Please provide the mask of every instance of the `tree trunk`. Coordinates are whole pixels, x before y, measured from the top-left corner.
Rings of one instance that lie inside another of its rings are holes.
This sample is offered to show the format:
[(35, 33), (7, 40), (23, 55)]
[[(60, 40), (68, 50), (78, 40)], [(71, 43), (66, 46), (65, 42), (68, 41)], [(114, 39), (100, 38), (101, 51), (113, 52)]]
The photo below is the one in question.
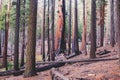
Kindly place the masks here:
[[(120, 65), (120, 0), (115, 0), (115, 3), (116, 5), (115, 6), (116, 6), (115, 12), (116, 10), (115, 21), (116, 21), (116, 28), (117, 28), (117, 38), (118, 40), (117, 41), (118, 41), (119, 65)], [(120, 67), (120, 66), (119, 66)]]
[(7, 13), (5, 15), (5, 39), (4, 43), (3, 56), (3, 65), (2, 63), (3, 67), (6, 67), (6, 71), (8, 69), (7, 66), (7, 55), (8, 41), (8, 35), (9, 31), (8, 33), (9, 29), (9, 24), (10, 26), (9, 22), (10, 23), (9, 19), (10, 21), (10, 6), (11, 0), (8, 0), (7, 9)]
[(60, 53), (65, 51), (66, 47), (65, 36), (65, 0), (59, 0), (58, 5), (59, 3), (58, 12), (58, 18), (56, 31), (55, 42), (55, 49), (57, 54), (61, 54)]
[(44, 0), (44, 4), (43, 13), (43, 22), (42, 33), (41, 37), (42, 35), (42, 51), (41, 49), (42, 53), (42, 60), (45, 61), (45, 18), (46, 10), (45, 12), (46, 6), (46, 0)]
[(77, 12), (78, 14), (77, 7), (77, 0), (75, 0), (74, 3), (74, 11), (73, 24), (73, 28), (72, 32), (73, 30), (72, 37), (72, 41), (73, 39), (72, 44), (72, 52), (76, 54), (79, 54), (79, 50), (78, 39), (78, 18), (77, 20), (78, 16)]
[(105, 5), (106, 5), (104, 1), (101, 2), (100, 13), (100, 24), (99, 22), (100, 28), (100, 46), (101, 48), (104, 44), (104, 24), (105, 12)]
[(36, 50), (35, 52), (36, 44), (36, 27), (37, 19), (36, 21), (37, 17), (37, 0), (30, 0), (30, 11), (29, 20), (28, 33), (27, 38), (28, 42), (27, 40), (27, 45), (26, 60), (25, 72), (24, 76), (27, 77), (33, 76), (36, 75), (35, 66), (36, 62), (35, 64), (35, 54)]
[(21, 52), (22, 50), (21, 55), (21, 62), (20, 66), (23, 66), (24, 64), (24, 60), (25, 48), (25, 10), (26, 6), (25, 8), (26, 0), (23, 0), (23, 12), (24, 10), (23, 15), (23, 16), (22, 20), (23, 18), (22, 22), (23, 20), (22, 25), (22, 49)]
[(85, 1), (86, 0), (83, 0), (83, 27), (82, 36), (82, 40), (81, 49), (82, 53), (87, 54), (86, 41), (87, 29), (86, 16)]
[(71, 54), (71, 14), (72, 10), (71, 12), (72, 4), (72, 0), (70, 0), (69, 3), (69, 18), (68, 31), (68, 55)]
[(1, 40), (2, 36), (1, 38), (1, 29), (0, 31), (0, 54), (1, 56), (2, 52)]
[(115, 44), (115, 33), (114, 20), (114, 0), (110, 0), (110, 10), (111, 14), (110, 25), (111, 29), (110, 30), (110, 43), (113, 48)]
[(48, 46), (48, 50), (47, 53), (48, 57), (48, 61), (50, 61), (50, 38), (49, 25), (49, 21), (50, 23), (49, 19), (50, 21), (49, 16), (49, 9), (50, 1), (48, 0), (48, 7), (47, 20), (47, 25), (48, 23), (47, 28), (48, 30), (47, 31), (48, 37), (47, 35), (48, 41), (47, 42)]
[(92, 0), (91, 5), (91, 10), (92, 8), (91, 13), (91, 43), (90, 54), (90, 58), (95, 58), (96, 56), (95, 54), (96, 50), (96, 0)]
[(55, 9), (55, 0), (51, 0), (51, 27), (50, 25), (51, 30), (50, 34), (51, 38), (51, 44), (50, 42), (51, 47), (50, 50), (50, 60), (54, 61), (55, 59), (55, 52), (53, 51), (55, 51), (54, 38), (54, 21)]
[(19, 34), (20, 20), (20, 0), (17, 0), (16, 9), (16, 21), (15, 32), (15, 36), (14, 49), (14, 70), (18, 71), (19, 69)]

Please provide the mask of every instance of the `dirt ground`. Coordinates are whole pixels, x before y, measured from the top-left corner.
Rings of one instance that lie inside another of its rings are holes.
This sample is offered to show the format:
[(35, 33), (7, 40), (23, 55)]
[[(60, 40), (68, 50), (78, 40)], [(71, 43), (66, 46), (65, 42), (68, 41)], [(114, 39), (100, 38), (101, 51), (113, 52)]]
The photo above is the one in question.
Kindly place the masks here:
[[(120, 80), (120, 70), (118, 64), (118, 60), (112, 60), (110, 61), (103, 61), (88, 63), (90, 62), (85, 63), (81, 62), (83, 63), (66, 64), (64, 64), (66, 65), (59, 68), (58, 69), (61, 74), (63, 74), (63, 75), (71, 80)], [(29, 78), (23, 78), (23, 75), (15, 77), (16, 76), (8, 76), (0, 77), (0, 80), (52, 80), (51, 78), (50, 71), (52, 70), (47, 70), (49, 71), (39, 72), (37, 76)], [(98, 47), (97, 52), (102, 51), (105, 49), (109, 51), (110, 51), (112, 52), (104, 55), (98, 56), (97, 54), (97, 58), (114, 58), (118, 57), (118, 54), (117, 54), (115, 49), (117, 48), (112, 48), (108, 46), (107, 47), (99, 48)], [(86, 56), (83, 54), (80, 55), (73, 58), (72, 59), (72, 60), (81, 59), (88, 59), (89, 57), (88, 55)]]

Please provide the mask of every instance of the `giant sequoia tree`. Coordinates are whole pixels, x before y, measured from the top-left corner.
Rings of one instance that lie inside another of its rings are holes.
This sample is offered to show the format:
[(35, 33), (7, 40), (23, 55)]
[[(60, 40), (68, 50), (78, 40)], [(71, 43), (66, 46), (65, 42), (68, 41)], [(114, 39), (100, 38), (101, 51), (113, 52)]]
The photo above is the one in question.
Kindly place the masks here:
[(96, 0), (92, 0), (91, 5), (91, 10), (92, 8), (91, 13), (91, 33), (90, 31), (91, 37), (91, 43), (90, 54), (90, 58), (95, 58), (97, 56), (95, 55), (96, 49)]
[(66, 48), (65, 35), (65, 0), (59, 0), (59, 2), (58, 6), (59, 4), (58, 9), (58, 18), (56, 31), (55, 42), (55, 49), (57, 52), (58, 53), (64, 52), (64, 51)]
[(36, 74), (35, 67), (35, 54), (36, 40), (36, 26), (37, 12), (37, 0), (30, 0), (30, 8), (29, 23), (28, 30), (27, 41), (28, 39), (27, 44), (26, 59), (25, 72), (24, 76), (26, 77), (33, 76)]

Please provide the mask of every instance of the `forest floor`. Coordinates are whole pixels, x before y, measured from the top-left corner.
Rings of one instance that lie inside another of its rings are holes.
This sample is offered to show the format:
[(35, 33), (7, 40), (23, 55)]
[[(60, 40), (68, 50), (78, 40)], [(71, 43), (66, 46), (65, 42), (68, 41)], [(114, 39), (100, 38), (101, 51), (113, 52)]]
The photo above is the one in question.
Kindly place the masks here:
[[(58, 68), (58, 69), (61, 74), (63, 74), (63, 75), (71, 80), (120, 80), (120, 70), (118, 64), (118, 60), (110, 60), (112, 61), (107, 61), (91, 62), (82, 62), (82, 63), (80, 62), (72, 64), (64, 64), (66, 65)], [(17, 76), (8, 76), (0, 77), (0, 80), (52, 80), (51, 77), (50, 72), (52, 71), (50, 70), (46, 70), (48, 71), (38, 72), (38, 75), (34, 77), (27, 78), (23, 78), (23, 75), (19, 76), (15, 77)], [(110, 51), (111, 51), (110, 53), (102, 55), (97, 55), (97, 58), (114, 58), (118, 57), (118, 54), (117, 54), (115, 49), (117, 48), (112, 48), (108, 46), (107, 47), (99, 48), (98, 47), (97, 52), (105, 50)], [(71, 60), (82, 59), (88, 59), (89, 57), (88, 55), (86, 56), (83, 54), (80, 55), (70, 59), (73, 59)]]

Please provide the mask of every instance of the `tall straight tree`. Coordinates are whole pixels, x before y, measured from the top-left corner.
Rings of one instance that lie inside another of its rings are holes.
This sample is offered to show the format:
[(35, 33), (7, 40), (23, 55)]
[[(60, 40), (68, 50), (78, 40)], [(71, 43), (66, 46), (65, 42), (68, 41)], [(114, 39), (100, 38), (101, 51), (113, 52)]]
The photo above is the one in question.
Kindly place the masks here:
[(47, 16), (47, 33), (48, 37), (47, 35), (48, 40), (47, 38), (48, 42), (47, 40), (48, 46), (48, 52), (47, 50), (48, 57), (48, 61), (50, 61), (50, 38), (49, 25), (50, 20), (49, 15), (49, 11), (50, 1), (48, 0), (48, 5), (47, 9), (48, 7)]
[(100, 3), (101, 1), (100, 5), (101, 3), (100, 8), (100, 23), (99, 21), (100, 29), (100, 46), (101, 48), (104, 44), (104, 24), (105, 12), (105, 8), (106, 4), (105, 0), (101, 0)]
[(3, 67), (6, 67), (6, 71), (8, 69), (7, 66), (7, 55), (8, 41), (8, 35), (9, 31), (10, 19), (10, 5), (11, 7), (10, 3), (11, 5), (11, 0), (8, 0), (7, 5), (7, 12), (5, 14), (5, 37), (4, 41), (5, 39), (4, 43), (3, 56), (3, 65), (2, 63)]
[(24, 55), (25, 51), (25, 12), (26, 6), (25, 8), (26, 0), (23, 0), (22, 4), (23, 2), (22, 6), (23, 5), (22, 7), (23, 11), (22, 24), (22, 48), (21, 52), (22, 50), (21, 55), (21, 62), (20, 66), (23, 66), (24, 64), (24, 57), (25, 53)]
[(45, 11), (46, 7), (46, 0), (44, 0), (43, 15), (43, 21), (42, 32), (41, 37), (42, 35), (42, 49), (41, 47), (42, 51), (41, 49), (42, 53), (42, 60), (45, 61), (45, 21), (46, 23), (45, 19), (46, 9)]
[(51, 16), (51, 20), (50, 24), (51, 22), (50, 26), (50, 30), (51, 28), (50, 33), (50, 39), (51, 37), (50, 46), (51, 44), (50, 53), (50, 60), (54, 61), (55, 60), (55, 56), (54, 49), (55, 51), (54, 40), (54, 21), (55, 15), (54, 17), (55, 11), (55, 0), (50, 0), (51, 2), (50, 1), (51, 5), (51, 14), (50, 14)]
[(68, 56), (71, 52), (71, 14), (72, 10), (71, 12), (72, 4), (72, 0), (70, 0), (69, 3), (69, 18), (68, 31)]
[(58, 6), (59, 4), (58, 9), (58, 18), (56, 31), (55, 42), (55, 49), (57, 52), (56, 53), (58, 54), (65, 51), (66, 47), (65, 36), (65, 0), (58, 0)]
[(78, 18), (77, 20), (78, 16), (77, 12), (78, 14), (77, 5), (77, 0), (74, 0), (74, 10), (73, 23), (73, 28), (72, 32), (73, 30), (72, 35), (72, 41), (73, 39), (72, 44), (72, 52), (76, 54), (79, 54), (79, 50), (78, 39)]
[(35, 54), (36, 50), (35, 52), (36, 42), (36, 27), (37, 19), (36, 21), (37, 17), (37, 0), (30, 0), (30, 10), (29, 21), (28, 32), (27, 39), (27, 43), (26, 58), (25, 71), (24, 76), (27, 77), (33, 76), (36, 75), (35, 66), (36, 62), (35, 64)]
[(91, 43), (90, 54), (90, 58), (95, 58), (97, 56), (95, 55), (96, 49), (96, 0), (92, 0), (91, 3), (91, 10), (92, 8), (91, 13), (91, 33), (90, 31), (91, 37)]
[(19, 34), (20, 20), (20, 0), (17, 0), (16, 9), (16, 22), (15, 31), (15, 35), (14, 48), (14, 70), (17, 70), (15, 71), (19, 70)]
[(110, 28), (111, 26), (110, 33), (111, 31), (110, 36), (110, 43), (113, 48), (115, 44), (115, 33), (114, 20), (114, 0), (110, 0), (110, 10), (111, 14), (110, 25), (111, 23)]
[(82, 40), (81, 49), (82, 53), (87, 54), (86, 41), (87, 29), (86, 17), (86, 13), (85, 0), (83, 0), (83, 27), (82, 36)]
[[(115, 15), (115, 22), (117, 23), (115, 24), (117, 29), (117, 35), (116, 34), (118, 40), (117, 40), (117, 43), (118, 43), (118, 53), (119, 53), (119, 65), (120, 65), (120, 0), (115, 0), (115, 6), (116, 6), (115, 11), (116, 11), (116, 15)], [(120, 66), (119, 67), (120, 67)]]

